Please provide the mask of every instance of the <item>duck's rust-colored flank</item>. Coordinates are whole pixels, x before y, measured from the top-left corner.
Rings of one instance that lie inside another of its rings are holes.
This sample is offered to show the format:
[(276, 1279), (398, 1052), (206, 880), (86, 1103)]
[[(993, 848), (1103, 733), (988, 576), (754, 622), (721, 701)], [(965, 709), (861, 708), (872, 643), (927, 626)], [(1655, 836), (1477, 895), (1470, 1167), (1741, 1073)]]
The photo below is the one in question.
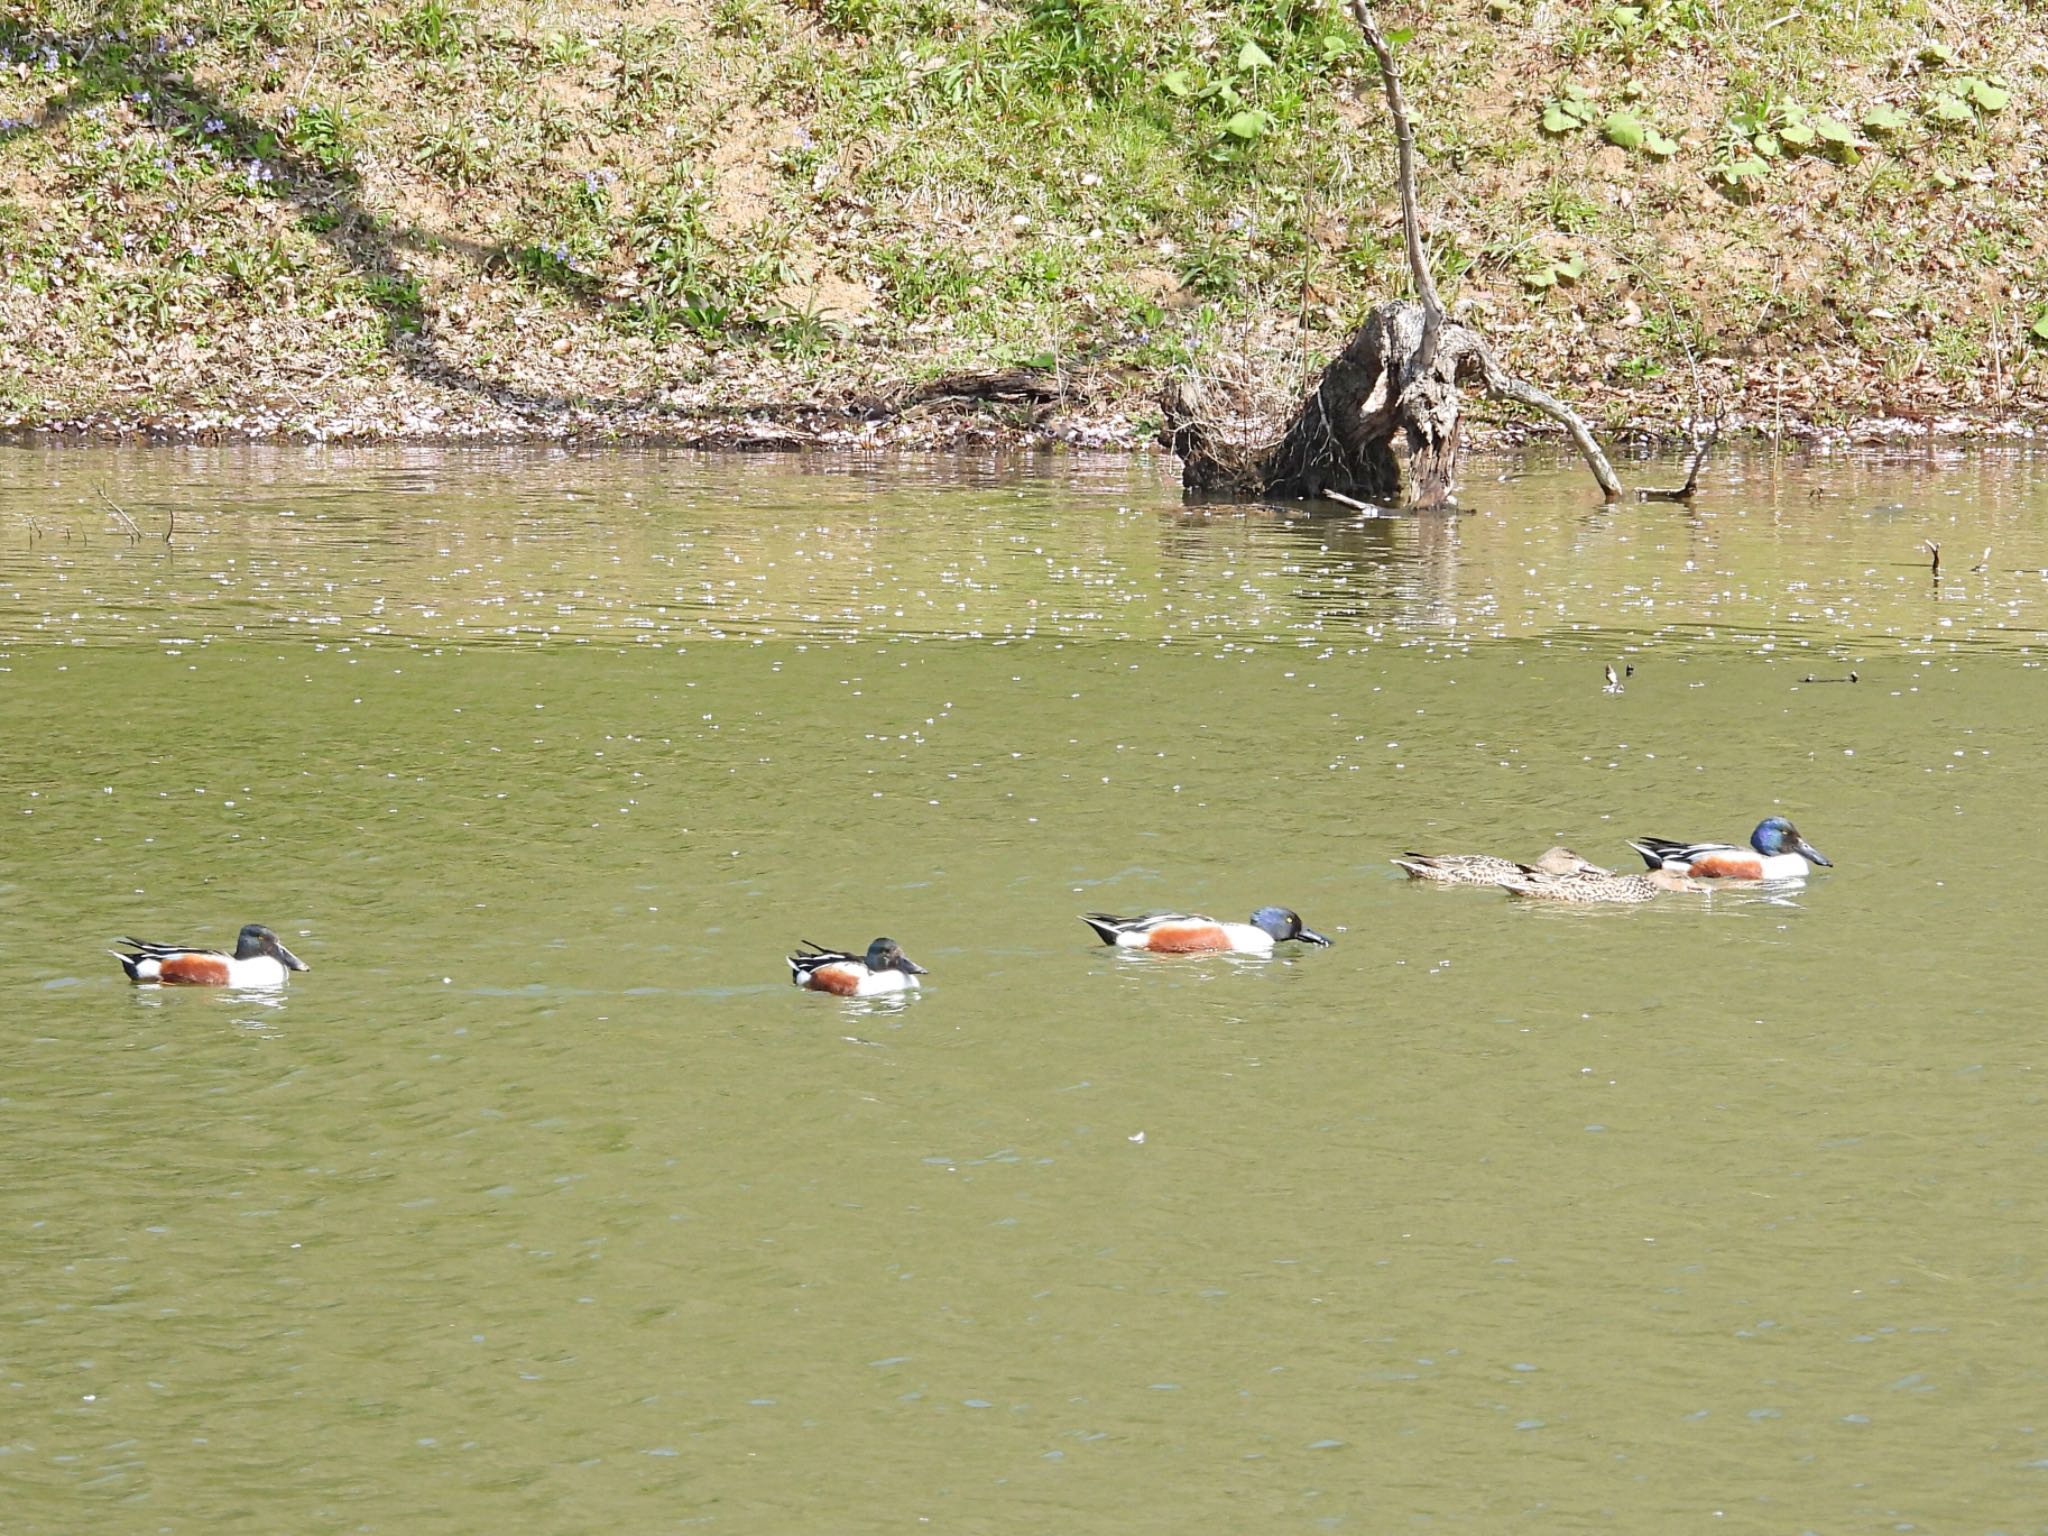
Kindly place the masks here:
[(1163, 953), (1207, 953), (1231, 948), (1228, 936), (1216, 925), (1180, 925), (1152, 929), (1148, 937), (1147, 949)]
[(808, 989), (845, 997), (856, 996), (859, 990), (860, 978), (849, 967), (833, 965), (820, 967), (810, 971), (806, 985)]
[(1729, 878), (1754, 880), (1762, 878), (1763, 868), (1761, 857), (1755, 854), (1730, 852), (1725, 854), (1710, 854), (1694, 859), (1687, 867), (1687, 872), (1695, 876), (1711, 878)]
[(161, 983), (208, 986), (227, 986), (230, 980), (230, 964), (227, 956), (205, 953), (187, 953), (163, 960), (157, 978)]

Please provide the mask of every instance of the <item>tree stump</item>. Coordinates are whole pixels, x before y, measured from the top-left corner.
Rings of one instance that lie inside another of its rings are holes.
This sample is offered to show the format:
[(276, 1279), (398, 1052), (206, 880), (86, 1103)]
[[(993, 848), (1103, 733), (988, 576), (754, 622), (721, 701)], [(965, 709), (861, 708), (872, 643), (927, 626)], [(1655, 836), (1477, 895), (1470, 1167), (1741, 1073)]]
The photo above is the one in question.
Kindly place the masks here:
[(1183, 460), (1183, 486), (1190, 491), (1253, 497), (1320, 497), (1431, 509), (1455, 506), (1453, 491), (1461, 434), (1459, 384), (1477, 381), (1492, 395), (1535, 407), (1565, 424), (1609, 501), (1621, 496), (1620, 483), (1583, 421), (1562, 402), (1502, 370), (1480, 333), (1447, 317), (1429, 269), (1415, 192), (1413, 135), (1391, 49), (1366, 0), (1349, 0), (1349, 8), (1377, 59), (1395, 136), (1404, 239), (1417, 299), (1386, 302), (1372, 311), (1284, 426), (1277, 431), (1253, 404), (1256, 392), (1243, 380), (1172, 379), (1160, 392), (1164, 424), (1159, 440)]
[(1234, 409), (1216, 410), (1215, 389), (1184, 377), (1169, 382), (1159, 397), (1166, 423), (1160, 439), (1183, 459), (1183, 484), (1189, 491), (1315, 499), (1330, 491), (1377, 503), (1428, 508), (1449, 505), (1460, 437), (1458, 386), (1461, 372), (1470, 374), (1484, 343), (1460, 324), (1439, 327), (1429, 358), (1424, 355), (1427, 312), (1421, 303), (1402, 300), (1378, 306), (1326, 368), (1276, 440)]

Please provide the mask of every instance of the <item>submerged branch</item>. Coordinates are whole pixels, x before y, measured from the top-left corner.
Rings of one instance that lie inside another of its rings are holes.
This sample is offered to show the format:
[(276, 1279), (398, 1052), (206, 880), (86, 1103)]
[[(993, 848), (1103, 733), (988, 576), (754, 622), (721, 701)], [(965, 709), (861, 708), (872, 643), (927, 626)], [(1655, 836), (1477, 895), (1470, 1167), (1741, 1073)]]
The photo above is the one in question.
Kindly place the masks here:
[(1490, 394), (1530, 406), (1564, 425), (1609, 501), (1619, 500), (1623, 490), (1621, 483), (1585, 422), (1570, 407), (1536, 386), (1506, 373), (1482, 341), (1477, 349), (1485, 386)]
[(1694, 499), (1699, 471), (1718, 438), (1723, 418), (1717, 414), (1704, 441), (1696, 440), (1695, 451), (1684, 483), (1676, 488), (1639, 488), (1636, 494), (1640, 501), (1670, 501), (1688, 503)]
[(1338, 491), (1325, 487), (1320, 494), (1325, 498), (1350, 508), (1364, 516), (1379, 517), (1384, 510), (1373, 503), (1355, 498)]
[(143, 535), (142, 530), (132, 517), (117, 503), (110, 497), (103, 487), (95, 486), (95, 492), (110, 510), (125, 524), (131, 539), (139, 541)]

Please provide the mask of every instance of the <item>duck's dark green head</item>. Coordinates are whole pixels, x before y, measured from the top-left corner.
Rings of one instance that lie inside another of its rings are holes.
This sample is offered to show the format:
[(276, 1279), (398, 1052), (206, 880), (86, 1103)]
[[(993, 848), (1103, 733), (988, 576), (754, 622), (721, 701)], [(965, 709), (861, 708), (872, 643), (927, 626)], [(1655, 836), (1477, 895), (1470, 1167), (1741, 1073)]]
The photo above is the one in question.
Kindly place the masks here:
[(260, 924), (248, 924), (240, 932), (235, 953), (236, 960), (247, 960), (267, 956), (278, 961), (289, 970), (303, 972), (311, 968), (287, 949), (272, 930)]
[(909, 975), (929, 974), (925, 968), (911, 961), (903, 952), (896, 940), (879, 936), (869, 946), (866, 957), (867, 968), (873, 973), (893, 969)]

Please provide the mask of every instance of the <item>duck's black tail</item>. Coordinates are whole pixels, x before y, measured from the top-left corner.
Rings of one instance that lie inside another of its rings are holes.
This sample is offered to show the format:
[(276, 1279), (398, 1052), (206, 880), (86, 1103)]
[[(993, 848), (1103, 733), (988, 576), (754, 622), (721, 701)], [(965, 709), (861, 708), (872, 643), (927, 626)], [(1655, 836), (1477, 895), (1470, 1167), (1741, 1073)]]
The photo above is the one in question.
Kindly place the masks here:
[(1127, 920), (1121, 917), (1103, 913), (1087, 913), (1081, 915), (1081, 920), (1094, 931), (1104, 944), (1114, 946), (1117, 942), (1119, 932)]

